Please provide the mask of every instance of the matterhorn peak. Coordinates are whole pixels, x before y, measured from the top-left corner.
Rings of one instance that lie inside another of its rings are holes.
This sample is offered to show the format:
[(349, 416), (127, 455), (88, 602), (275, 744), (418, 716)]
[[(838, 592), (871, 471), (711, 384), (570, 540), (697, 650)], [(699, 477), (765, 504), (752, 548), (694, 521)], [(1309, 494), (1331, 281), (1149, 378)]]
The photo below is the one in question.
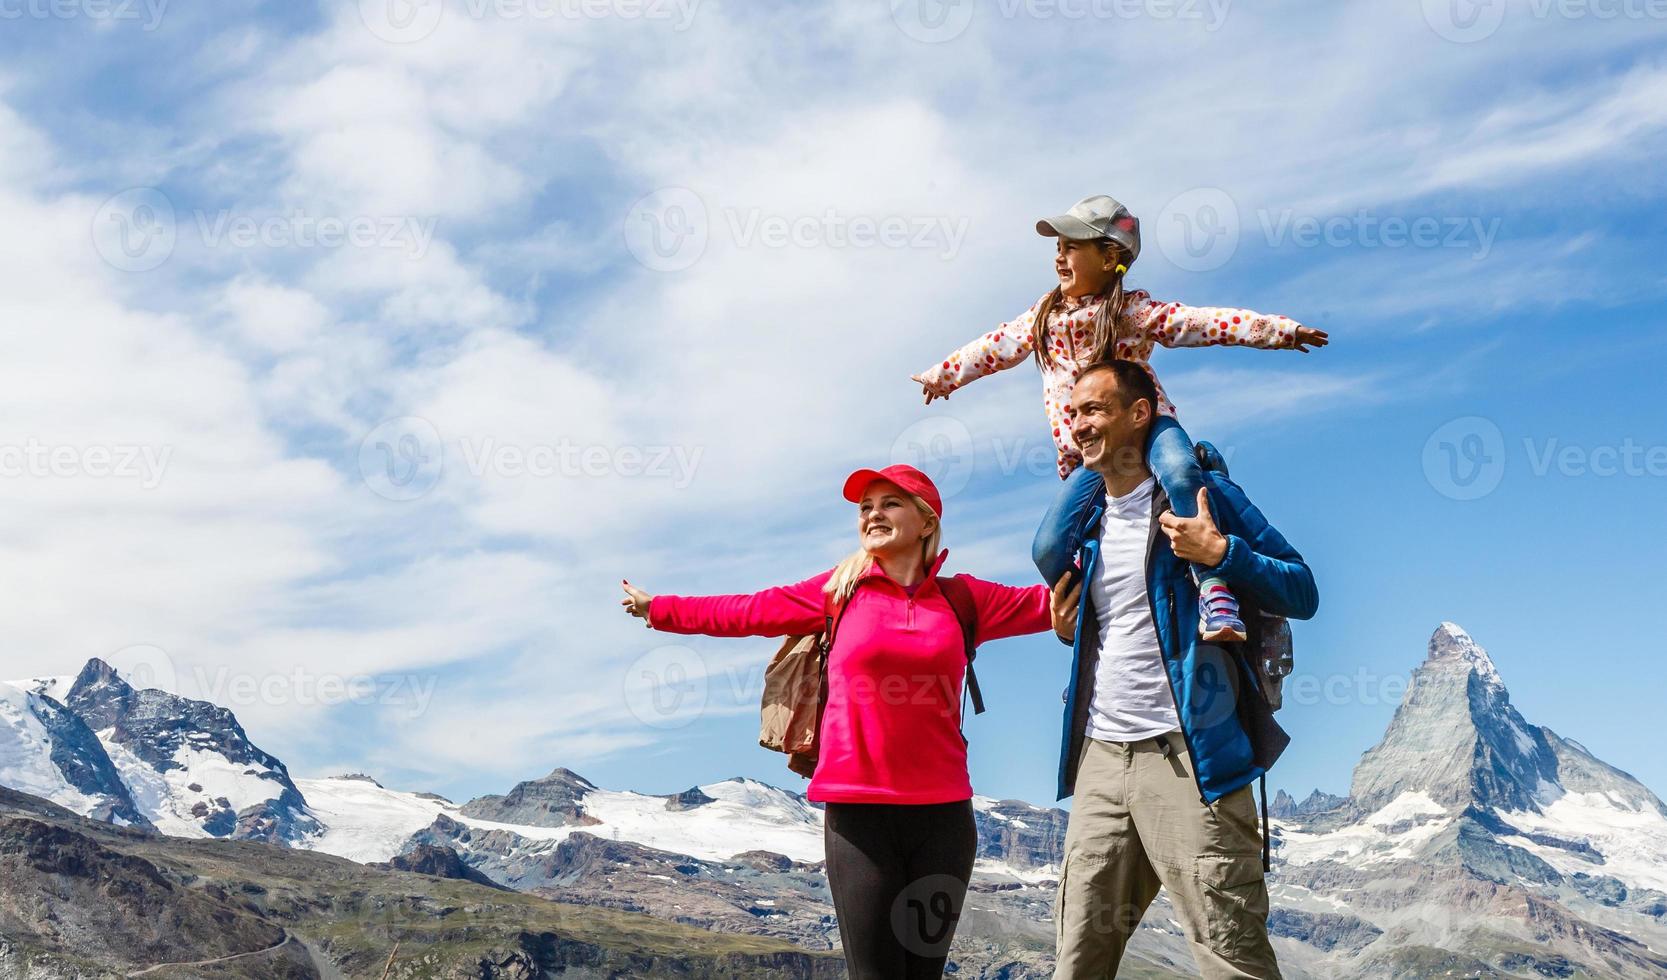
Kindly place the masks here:
[(1497, 669), (1487, 652), (1460, 626), (1451, 622), (1443, 621), (1433, 634), (1428, 645), (1427, 666), (1445, 662), (1455, 664), (1463, 668), (1472, 669), (1483, 679), (1493, 684), (1502, 686), (1503, 682)]
[(1430, 638), (1427, 659), (1415, 669), (1404, 698), (1382, 740), (1362, 757), (1351, 784), (1351, 801), (1366, 812), (1377, 811), (1407, 793), (1421, 794), (1442, 808), (1457, 810), (1475, 804), (1515, 810), (1536, 810), (1548, 786), (1555, 789), (1558, 778), (1557, 759), (1544, 731), (1528, 724), (1510, 702), (1509, 694), (1489, 655), (1462, 627), (1443, 621)]

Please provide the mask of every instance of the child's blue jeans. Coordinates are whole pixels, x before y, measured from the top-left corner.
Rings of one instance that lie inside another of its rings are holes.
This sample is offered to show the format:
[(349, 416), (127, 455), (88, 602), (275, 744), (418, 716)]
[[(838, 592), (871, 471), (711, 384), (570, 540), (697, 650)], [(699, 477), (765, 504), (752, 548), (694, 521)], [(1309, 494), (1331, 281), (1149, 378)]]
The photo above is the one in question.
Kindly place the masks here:
[[(1080, 465), (1065, 481), (1061, 490), (1040, 524), (1033, 542), (1033, 559), (1044, 580), (1051, 586), (1075, 566), (1075, 559), (1086, 536), (1095, 530), (1084, 526), (1088, 514), (1104, 493), (1104, 484), (1100, 475)], [(1192, 441), (1180, 424), (1170, 416), (1159, 416), (1152, 425), (1148, 438), (1147, 464), (1166, 493), (1175, 516), (1186, 518), (1197, 516), (1197, 492), (1205, 486), (1202, 468), (1197, 460)], [(1207, 570), (1198, 565), (1194, 568), (1202, 578)]]

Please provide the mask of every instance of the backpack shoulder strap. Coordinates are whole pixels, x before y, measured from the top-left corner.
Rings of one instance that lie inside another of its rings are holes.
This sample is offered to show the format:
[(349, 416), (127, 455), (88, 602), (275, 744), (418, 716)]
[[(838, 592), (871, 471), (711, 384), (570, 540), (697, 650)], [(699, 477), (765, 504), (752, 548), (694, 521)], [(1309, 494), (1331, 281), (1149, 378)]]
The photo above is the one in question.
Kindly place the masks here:
[(985, 708), (973, 665), (976, 655), (978, 623), (977, 606), (969, 586), (961, 576), (937, 577), (937, 585), (951, 605), (962, 629), (967, 663), (966, 686), (976, 714), (984, 713)]
[(835, 634), (845, 612), (856, 593), (862, 586), (866, 578), (859, 578), (853, 585), (850, 595), (842, 603), (829, 597), (826, 602), (825, 619), (825, 626), (823, 636), (823, 648), (825, 653), (831, 654)]

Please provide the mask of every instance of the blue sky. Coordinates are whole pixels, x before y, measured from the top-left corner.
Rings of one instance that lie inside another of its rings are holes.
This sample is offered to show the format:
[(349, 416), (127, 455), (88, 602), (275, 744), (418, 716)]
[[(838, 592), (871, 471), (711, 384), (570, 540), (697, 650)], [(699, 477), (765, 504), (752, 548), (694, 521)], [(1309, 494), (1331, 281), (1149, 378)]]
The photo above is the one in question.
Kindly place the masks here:
[[(854, 466), (917, 461), (944, 481), (952, 569), (1025, 584), (1030, 531), (1056, 488), (1036, 371), (1027, 364), (925, 407), (907, 376), (1028, 306), (1050, 285), (1050, 246), (1031, 226), (1088, 193), (1114, 193), (1143, 218), (1148, 244), (1129, 281), (1167, 300), (1278, 312), (1332, 332), (1324, 352), (1164, 351), (1154, 361), (1191, 432), (1230, 451), (1235, 476), (1317, 569), (1321, 615), (1296, 629), (1303, 690), (1282, 718), (1296, 739), (1271, 784), (1344, 792), (1354, 760), (1378, 738), (1437, 624), (1457, 621), (1491, 651), (1521, 711), (1666, 792), (1667, 766), (1644, 740), (1667, 675), (1654, 633), (1667, 470), (1667, 418), (1662, 411), (1667, 26), (1646, 4), (1492, 0), (1307, 3), (866, 0), (839, 5), (475, 0), (101, 5), (0, 4), (0, 280), (9, 350), (0, 367), (2, 677), (65, 673), (100, 655), (233, 707), (257, 741), (303, 775), (366, 769), (392, 785), (469, 797), (566, 765), (607, 786), (664, 792), (739, 774), (802, 787), (755, 739), (757, 682), (774, 643), (659, 637), (627, 621), (616, 605), (621, 576), (657, 592), (743, 592), (822, 571), (855, 543), (838, 482)], [(979, 665), (991, 712), (968, 723), (975, 788), (985, 794), (1050, 802), (1066, 651), (1044, 636), (990, 645)]]

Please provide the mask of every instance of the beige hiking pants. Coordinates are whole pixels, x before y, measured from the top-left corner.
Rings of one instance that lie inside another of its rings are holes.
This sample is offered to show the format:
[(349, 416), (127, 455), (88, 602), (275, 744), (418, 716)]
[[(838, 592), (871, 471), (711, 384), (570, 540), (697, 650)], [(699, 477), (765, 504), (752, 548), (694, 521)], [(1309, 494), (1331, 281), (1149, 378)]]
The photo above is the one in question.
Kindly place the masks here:
[(1252, 788), (1246, 786), (1207, 806), (1201, 801), (1184, 741), (1178, 732), (1166, 737), (1172, 751), (1166, 757), (1158, 740), (1122, 743), (1084, 739), (1055, 907), (1057, 962), (1055, 980), (1099, 980), (1114, 977), (1128, 940), (1162, 885), (1168, 894), (1204, 979), (1281, 977), (1266, 931), (1269, 903), (1261, 862), (1261, 840)]

